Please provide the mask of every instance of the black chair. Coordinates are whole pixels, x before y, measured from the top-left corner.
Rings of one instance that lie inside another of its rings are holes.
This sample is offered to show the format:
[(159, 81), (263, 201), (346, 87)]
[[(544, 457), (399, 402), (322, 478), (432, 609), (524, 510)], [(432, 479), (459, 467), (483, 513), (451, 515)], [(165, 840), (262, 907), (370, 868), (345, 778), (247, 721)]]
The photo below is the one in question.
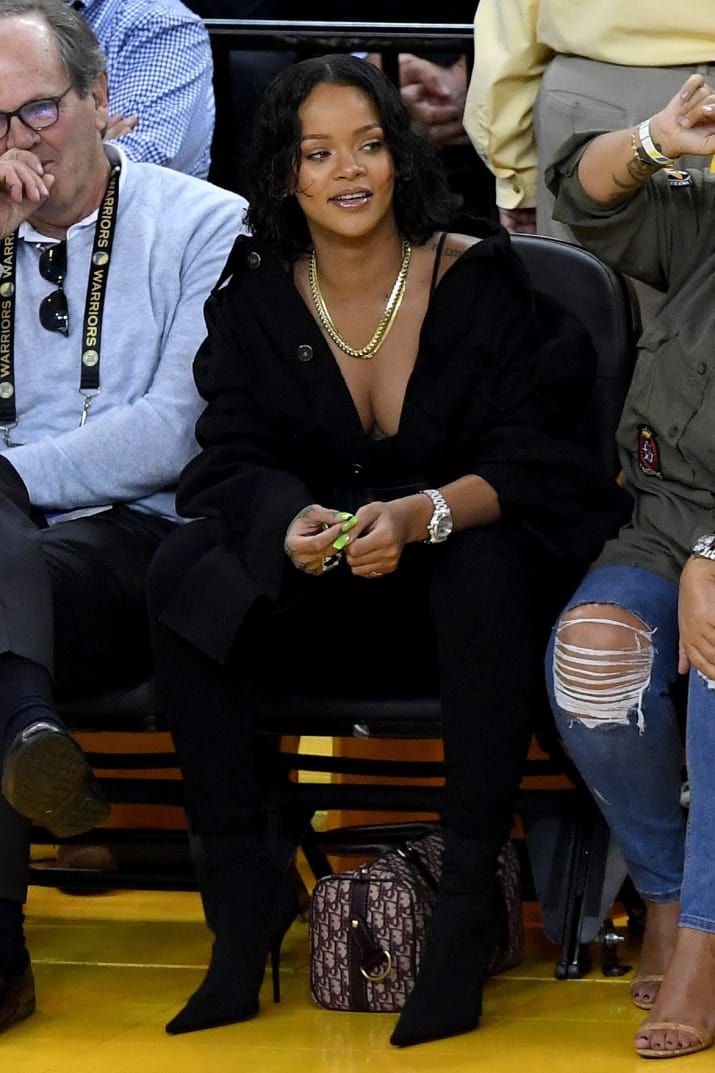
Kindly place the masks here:
[[(541, 907), (546, 936), (562, 948), (555, 974), (560, 978), (581, 976), (590, 964), (588, 946), (598, 935), (605, 941), (604, 972), (623, 972), (614, 949), (619, 938), (608, 925), (607, 914), (624, 881), (625, 868), (591, 799), (554, 734), (541, 738), (541, 755), (529, 757), (516, 807), (526, 834), (525, 868)], [(549, 293), (582, 318), (598, 354), (598, 376), (584, 433), (616, 477), (618, 469), (615, 429), (631, 375), (640, 326), (637, 305), (627, 280), (587, 251), (552, 238), (515, 235), (514, 244), (538, 290)], [(300, 752), (273, 752), (276, 762), (293, 772), (320, 772), (320, 781), (299, 781), (294, 788), (297, 804), (309, 814), (317, 810), (386, 811), (393, 813), (436, 813), (439, 808), (441, 762), (325, 754), (328, 750), (310, 755)], [(363, 739), (440, 739), (440, 708), (438, 696), (394, 698), (362, 696), (352, 691), (341, 696), (297, 694), (264, 699), (260, 730), (271, 743), (279, 736)], [(181, 783), (165, 776), (177, 768), (172, 749), (148, 755), (142, 747), (101, 752), (94, 739), (89, 756), (111, 801), (155, 805), (180, 805)], [(156, 735), (161, 728), (148, 682), (131, 691), (61, 706), (71, 726), (93, 731), (121, 730)], [(177, 854), (168, 862), (166, 852), (156, 868), (152, 861), (113, 876), (33, 869), (31, 881), (58, 886), (123, 886), (190, 887), (194, 884), (184, 833), (176, 836)], [(316, 875), (327, 870), (326, 853), (371, 853), (415, 832), (393, 826), (321, 833), (310, 830), (303, 847)], [(137, 837), (140, 843), (167, 848), (166, 831), (106, 832), (113, 841)], [(337, 781), (347, 774), (367, 781)], [(97, 841), (97, 834), (71, 841)]]

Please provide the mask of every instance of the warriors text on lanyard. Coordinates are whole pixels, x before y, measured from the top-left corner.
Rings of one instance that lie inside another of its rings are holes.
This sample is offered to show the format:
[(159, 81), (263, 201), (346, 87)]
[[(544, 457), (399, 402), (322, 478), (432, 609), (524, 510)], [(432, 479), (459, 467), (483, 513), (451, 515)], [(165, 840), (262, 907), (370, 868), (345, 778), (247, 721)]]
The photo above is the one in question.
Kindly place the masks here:
[[(79, 425), (83, 426), (86, 422), (93, 398), (100, 392), (100, 364), (102, 319), (118, 205), (118, 191), (120, 165), (114, 165), (97, 215), (88, 282), (82, 336), (81, 369), (79, 391), (83, 398)], [(7, 446), (15, 446), (17, 442), (11, 439), (11, 432), (18, 422), (14, 355), (15, 351), (14, 326), (16, 287), (17, 231), (3, 238), (0, 250), (0, 264), (3, 268), (0, 283), (0, 434)]]

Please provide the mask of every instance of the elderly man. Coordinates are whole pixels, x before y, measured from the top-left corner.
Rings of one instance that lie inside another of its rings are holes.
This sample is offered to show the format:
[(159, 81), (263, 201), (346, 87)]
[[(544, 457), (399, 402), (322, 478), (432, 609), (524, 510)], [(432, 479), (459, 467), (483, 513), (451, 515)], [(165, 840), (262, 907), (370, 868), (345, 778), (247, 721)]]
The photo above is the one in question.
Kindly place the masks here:
[(3, 757), (0, 809), (0, 1029), (32, 1012), (35, 1004), (33, 979), (22, 928), (31, 822), (40, 823), (59, 837), (88, 830), (109, 812), (84, 757), (55, 714), (54, 691), (74, 694), (138, 680), (148, 671), (149, 649), (144, 606), (144, 575), (156, 545), (175, 523), (172, 485), (195, 449), (193, 430), (200, 406), (191, 375), (192, 358), (204, 332), (201, 308), (243, 223), (244, 200), (201, 181), (152, 164), (134, 163), (102, 140), (109, 113), (104, 55), (87, 23), (60, 0), (0, 0), (0, 533), (0, 747)]

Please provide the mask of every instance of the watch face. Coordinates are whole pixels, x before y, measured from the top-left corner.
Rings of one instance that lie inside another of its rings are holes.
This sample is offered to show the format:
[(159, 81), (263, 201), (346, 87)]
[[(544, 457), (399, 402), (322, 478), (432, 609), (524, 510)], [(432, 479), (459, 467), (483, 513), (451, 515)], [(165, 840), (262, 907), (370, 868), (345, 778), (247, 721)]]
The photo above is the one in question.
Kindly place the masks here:
[(438, 490), (432, 489), (430, 490), (423, 490), (423, 494), (427, 495), (432, 502), (434, 510), (427, 526), (428, 536), (427, 543), (439, 543), (445, 541), (453, 530), (453, 522), (451, 510), (444, 498)]
[(437, 543), (445, 541), (449, 536), (453, 529), (453, 522), (451, 513), (448, 509), (446, 512), (439, 512), (432, 518), (429, 528), (431, 543)]
[(445, 540), (450, 534), (452, 530), (452, 522), (450, 517), (443, 517), (438, 519), (434, 528), (434, 535), (437, 540)]

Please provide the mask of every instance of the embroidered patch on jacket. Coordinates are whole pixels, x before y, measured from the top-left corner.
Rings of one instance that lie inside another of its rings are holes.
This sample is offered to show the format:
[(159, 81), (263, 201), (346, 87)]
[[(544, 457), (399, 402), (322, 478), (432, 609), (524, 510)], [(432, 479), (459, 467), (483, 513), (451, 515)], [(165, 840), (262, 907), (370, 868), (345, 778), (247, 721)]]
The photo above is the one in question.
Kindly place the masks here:
[(693, 185), (693, 178), (689, 171), (672, 168), (664, 169), (669, 185), (676, 187), (685, 187)]
[(643, 473), (649, 476), (654, 476), (662, 479), (662, 474), (658, 441), (652, 429), (647, 426), (640, 426), (638, 436), (638, 455), (639, 465)]

